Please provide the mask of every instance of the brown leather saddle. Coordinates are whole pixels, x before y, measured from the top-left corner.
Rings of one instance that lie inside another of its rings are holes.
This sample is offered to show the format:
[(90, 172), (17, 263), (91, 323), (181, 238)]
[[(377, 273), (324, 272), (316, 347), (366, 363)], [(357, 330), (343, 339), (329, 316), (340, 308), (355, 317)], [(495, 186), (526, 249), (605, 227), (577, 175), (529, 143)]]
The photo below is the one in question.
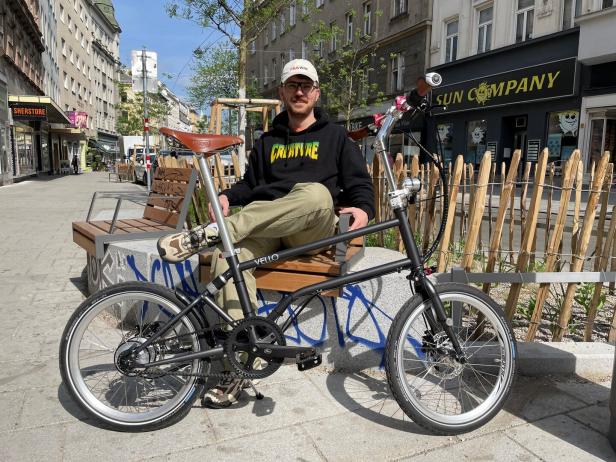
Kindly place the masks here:
[(219, 151), (242, 144), (243, 142), (241, 138), (234, 136), (210, 134), (197, 134), (164, 127), (159, 129), (160, 133), (166, 136), (174, 139), (182, 145), (195, 153), (202, 154), (208, 157)]

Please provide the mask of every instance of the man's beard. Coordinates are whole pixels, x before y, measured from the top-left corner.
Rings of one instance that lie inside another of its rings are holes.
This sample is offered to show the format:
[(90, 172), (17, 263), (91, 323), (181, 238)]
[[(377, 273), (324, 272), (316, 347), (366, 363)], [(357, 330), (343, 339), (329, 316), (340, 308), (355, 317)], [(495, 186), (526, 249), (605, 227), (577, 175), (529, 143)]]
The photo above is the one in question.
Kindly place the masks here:
[(314, 104), (310, 104), (308, 103), (304, 105), (302, 109), (295, 109), (291, 104), (287, 105), (286, 109), (289, 114), (290, 115), (296, 117), (304, 117), (309, 115), (313, 112)]

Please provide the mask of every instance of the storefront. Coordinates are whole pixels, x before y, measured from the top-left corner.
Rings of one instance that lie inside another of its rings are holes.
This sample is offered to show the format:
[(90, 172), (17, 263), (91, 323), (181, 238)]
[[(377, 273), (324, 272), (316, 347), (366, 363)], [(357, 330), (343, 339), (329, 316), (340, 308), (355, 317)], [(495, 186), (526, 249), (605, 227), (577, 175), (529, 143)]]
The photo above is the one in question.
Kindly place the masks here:
[(12, 178), (10, 159), (9, 131), (10, 127), (9, 117), (7, 84), (0, 78), (0, 186), (11, 182)]
[(463, 154), (466, 162), (479, 163), (486, 150), (490, 151), (494, 160), (508, 162), (514, 150), (521, 149), (524, 161), (536, 161), (542, 148), (549, 147), (550, 161), (561, 162), (567, 159), (578, 145), (578, 131), (581, 100), (580, 89), (580, 65), (577, 60), (578, 29), (573, 29), (467, 58), (430, 69), (442, 74), (444, 85), (434, 90), (434, 103), (447, 106), (445, 110), (436, 110), (432, 128), (437, 129), (446, 161), (455, 155)]
[(11, 141), (10, 149), (13, 181), (35, 175), (39, 172), (52, 172), (53, 159), (50, 147), (52, 140), (50, 136), (52, 123), (61, 125), (70, 123), (58, 106), (50, 97), (42, 96), (27, 96), (9, 95), (8, 101), (12, 123), (10, 127)]

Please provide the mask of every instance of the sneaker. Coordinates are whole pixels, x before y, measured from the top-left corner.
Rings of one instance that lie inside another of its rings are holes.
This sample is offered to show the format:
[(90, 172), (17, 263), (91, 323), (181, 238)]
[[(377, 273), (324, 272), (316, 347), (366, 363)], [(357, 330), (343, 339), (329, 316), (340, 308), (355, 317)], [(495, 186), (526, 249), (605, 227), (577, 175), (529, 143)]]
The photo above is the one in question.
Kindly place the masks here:
[(247, 380), (228, 378), (223, 378), (217, 385), (206, 392), (202, 399), (202, 405), (205, 407), (217, 409), (228, 407), (237, 402), (242, 390), (250, 386)]
[(179, 233), (167, 235), (160, 238), (157, 243), (157, 247), (159, 254), (163, 260), (174, 263), (180, 262), (199, 252), (220, 242), (218, 227), (215, 222), (209, 224), (196, 227), (190, 230)]

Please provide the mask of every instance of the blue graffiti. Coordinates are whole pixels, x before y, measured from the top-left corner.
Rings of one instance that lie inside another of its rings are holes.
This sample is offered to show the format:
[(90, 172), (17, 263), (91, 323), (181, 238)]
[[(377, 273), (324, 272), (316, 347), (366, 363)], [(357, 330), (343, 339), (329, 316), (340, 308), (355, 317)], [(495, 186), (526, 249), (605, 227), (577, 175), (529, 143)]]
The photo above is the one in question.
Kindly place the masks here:
[[(178, 263), (170, 264), (159, 259), (153, 259), (150, 272), (150, 279), (143, 275), (137, 266), (134, 255), (127, 255), (126, 260), (128, 265), (133, 272), (136, 280), (146, 282), (156, 282), (157, 273), (162, 273), (164, 284), (167, 288), (172, 289), (179, 285), (182, 291), (193, 298), (199, 295), (198, 285), (194, 273), (192, 266), (189, 260)], [(173, 267), (177, 276), (177, 283), (175, 282)]]

